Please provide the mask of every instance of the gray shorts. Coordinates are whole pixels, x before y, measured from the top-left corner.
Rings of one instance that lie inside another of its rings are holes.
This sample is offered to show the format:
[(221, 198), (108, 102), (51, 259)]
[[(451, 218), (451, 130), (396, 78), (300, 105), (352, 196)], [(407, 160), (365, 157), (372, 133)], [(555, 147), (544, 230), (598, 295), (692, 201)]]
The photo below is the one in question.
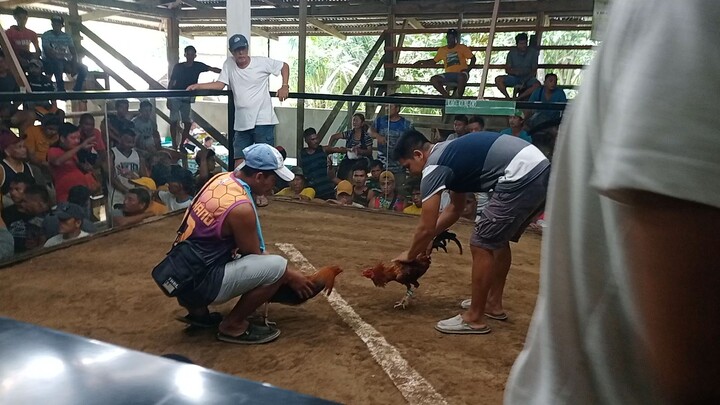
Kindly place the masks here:
[(535, 217), (542, 212), (544, 208), (550, 172), (550, 166), (530, 183), (518, 190), (511, 192), (495, 191), (491, 196), (489, 201), (480, 214), (470, 241), (470, 245), (491, 250), (496, 250), (502, 248), (510, 241), (517, 242), (522, 234)]
[(221, 304), (246, 293), (258, 287), (271, 285), (277, 282), (285, 273), (287, 266), (287, 259), (281, 256), (275, 255), (248, 255), (227, 263), (224, 268), (224, 273), (221, 286), (218, 294), (212, 304)]
[(184, 123), (192, 123), (191, 110), (191, 98), (169, 98), (167, 104), (170, 111), (170, 122), (174, 123), (182, 121)]

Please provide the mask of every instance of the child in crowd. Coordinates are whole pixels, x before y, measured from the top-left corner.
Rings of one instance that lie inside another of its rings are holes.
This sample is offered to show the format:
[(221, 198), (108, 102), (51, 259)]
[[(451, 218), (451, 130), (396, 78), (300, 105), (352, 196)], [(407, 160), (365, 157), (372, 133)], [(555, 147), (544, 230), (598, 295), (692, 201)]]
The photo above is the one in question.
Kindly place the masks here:
[(45, 240), (45, 234), (42, 226), (45, 218), (50, 210), (50, 197), (48, 191), (44, 186), (33, 184), (26, 187), (23, 198), (19, 203), (8, 208), (2, 212), (3, 219), (7, 225), (7, 228), (14, 237), (15, 253), (21, 253), (44, 246)]
[(186, 209), (192, 202), (194, 191), (194, 181), (192, 172), (174, 164), (170, 169), (170, 174), (167, 181), (168, 191), (160, 190), (157, 191), (157, 196), (162, 203), (166, 206), (169, 212), (172, 212)]
[(10, 191), (10, 184), (15, 177), (22, 174), (29, 177), (35, 183), (34, 175), (27, 161), (28, 153), (24, 140), (8, 130), (2, 129), (0, 132), (0, 150), (3, 158), (0, 162), (0, 191), (3, 197), (2, 204), (6, 207), (15, 203), (8, 195)]
[(334, 198), (333, 187), (334, 182), (329, 175), (327, 156), (320, 144), (315, 128), (309, 128), (304, 131), (304, 137), (307, 147), (302, 149), (299, 161), (299, 166), (302, 167), (309, 187), (312, 187), (316, 192), (317, 197), (321, 199), (326, 200)]
[(345, 206), (350, 206), (358, 208), (366, 208), (358, 203), (353, 202), (353, 186), (348, 180), (344, 180), (339, 182), (336, 191), (336, 199), (331, 199), (326, 202), (330, 203)]
[(370, 200), (374, 198), (375, 194), (367, 185), (368, 174), (368, 170), (366, 162), (361, 160), (357, 162), (352, 169), (351, 176), (353, 187), (353, 202), (366, 207), (369, 205)]
[(198, 167), (198, 169), (195, 175), (195, 186), (197, 190), (203, 187), (208, 180), (223, 170), (217, 165), (215, 159), (216, 153), (213, 149), (199, 150), (195, 157), (195, 161)]
[(82, 230), (82, 225), (85, 219), (85, 214), (83, 208), (73, 203), (63, 203), (58, 205), (58, 207), (55, 213), (59, 221), (59, 234), (56, 235), (50, 238), (45, 242), (44, 247), (52, 247), (68, 241), (89, 236), (89, 233)]
[(397, 195), (396, 189), (395, 178), (393, 173), (389, 171), (384, 171), (379, 176), (380, 187), (381, 189), (380, 193), (372, 199), (369, 205), (370, 208), (386, 210), (390, 210), (398, 212), (402, 212), (404, 209), (404, 203), (402, 198)]
[(406, 207), (403, 211), (403, 213), (413, 215), (421, 215), (422, 209), (422, 193), (421, 195), (420, 187), (418, 183), (414, 183), (412, 186), (412, 204)]
[(367, 185), (371, 190), (379, 192), (380, 190), (379, 176), (381, 172), (382, 172), (384, 168), (383, 163), (379, 160), (372, 160), (370, 166), (370, 174), (368, 178)]
[(11, 203), (4, 205), (4, 209), (7, 209), (11, 206), (16, 206), (20, 204), (24, 197), (25, 190), (31, 185), (36, 184), (34, 178), (28, 173), (20, 172), (22, 173), (17, 173), (9, 179), (7, 196)]
[(274, 195), (281, 197), (286, 197), (308, 201), (315, 199), (315, 189), (306, 186), (306, 180), (302, 168), (295, 166), (291, 170), (295, 175), (294, 179), (290, 181), (288, 187), (284, 188)]

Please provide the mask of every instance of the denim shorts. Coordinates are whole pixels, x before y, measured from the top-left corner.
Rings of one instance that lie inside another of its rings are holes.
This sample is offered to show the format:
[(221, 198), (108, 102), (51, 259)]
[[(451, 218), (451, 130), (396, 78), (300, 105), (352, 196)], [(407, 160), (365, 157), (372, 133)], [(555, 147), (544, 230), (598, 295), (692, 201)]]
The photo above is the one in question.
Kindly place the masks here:
[(275, 147), (275, 125), (256, 125), (254, 128), (242, 131), (235, 131), (233, 143), (234, 159), (240, 159), (244, 158), (243, 151), (245, 148), (257, 143), (264, 143)]

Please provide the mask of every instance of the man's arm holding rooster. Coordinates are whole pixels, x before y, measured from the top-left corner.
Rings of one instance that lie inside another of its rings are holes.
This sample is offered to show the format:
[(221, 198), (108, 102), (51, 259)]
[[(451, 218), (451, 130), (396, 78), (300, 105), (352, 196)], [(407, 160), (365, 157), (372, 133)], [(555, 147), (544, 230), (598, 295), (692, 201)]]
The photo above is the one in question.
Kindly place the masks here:
[(419, 224), (414, 235), (412, 244), (409, 250), (403, 253), (394, 260), (403, 261), (411, 261), (419, 255), (427, 252), (428, 247), (436, 236), (446, 230), (451, 226), (458, 221), (465, 206), (465, 195), (461, 193), (450, 192), (450, 203), (440, 214), (441, 193), (436, 193), (424, 202)]

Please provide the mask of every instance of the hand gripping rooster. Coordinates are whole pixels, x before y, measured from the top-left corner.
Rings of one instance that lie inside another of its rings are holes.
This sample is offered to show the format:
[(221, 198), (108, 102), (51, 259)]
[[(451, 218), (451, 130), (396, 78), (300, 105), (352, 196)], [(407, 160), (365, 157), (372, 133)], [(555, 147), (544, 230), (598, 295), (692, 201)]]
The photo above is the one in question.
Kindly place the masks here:
[(278, 303), (286, 305), (299, 305), (314, 297), (324, 290), (328, 297), (333, 290), (335, 279), (343, 270), (338, 266), (327, 266), (318, 270), (314, 273), (305, 277), (313, 282), (313, 294), (309, 297), (304, 299), (297, 294), (291, 287), (286, 284), (281, 286), (265, 305), (264, 312), (261, 318), (267, 326), (273, 325), (276, 323), (268, 321), (268, 317), (269, 303)]
[(384, 287), (389, 282), (394, 281), (406, 286), (407, 290), (405, 296), (393, 307), (405, 309), (409, 303), (414, 294), (413, 287), (418, 288), (419, 286), (418, 279), (424, 275), (428, 269), (431, 263), (430, 255), (422, 254), (415, 259), (407, 262), (396, 261), (379, 263), (373, 267), (362, 270), (362, 275), (372, 280), (375, 286), (380, 287)]

